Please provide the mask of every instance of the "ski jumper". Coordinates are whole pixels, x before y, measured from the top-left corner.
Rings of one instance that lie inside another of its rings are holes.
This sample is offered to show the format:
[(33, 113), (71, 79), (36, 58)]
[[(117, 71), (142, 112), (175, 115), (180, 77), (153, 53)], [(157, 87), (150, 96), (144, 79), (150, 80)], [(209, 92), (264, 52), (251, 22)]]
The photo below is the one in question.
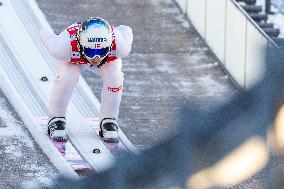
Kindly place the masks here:
[(105, 63), (99, 68), (96, 66), (91, 66), (81, 55), (77, 46), (76, 32), (78, 28), (78, 24), (73, 24), (63, 31), (58, 35), (54, 34), (53, 32), (43, 28), (40, 32), (40, 38), (51, 54), (55, 57), (58, 74), (58, 76), (54, 82), (53, 87), (51, 91), (49, 105), (49, 117), (66, 117), (66, 110), (70, 100), (74, 87), (78, 81), (81, 71), (88, 70), (102, 77), (103, 85), (101, 92), (101, 97), (100, 120), (107, 118), (113, 118), (118, 119), (119, 109), (122, 95), (124, 75), (122, 71), (122, 58), (126, 56), (130, 53), (133, 39), (133, 36), (131, 28), (123, 25), (113, 28), (114, 38), (111, 52)]

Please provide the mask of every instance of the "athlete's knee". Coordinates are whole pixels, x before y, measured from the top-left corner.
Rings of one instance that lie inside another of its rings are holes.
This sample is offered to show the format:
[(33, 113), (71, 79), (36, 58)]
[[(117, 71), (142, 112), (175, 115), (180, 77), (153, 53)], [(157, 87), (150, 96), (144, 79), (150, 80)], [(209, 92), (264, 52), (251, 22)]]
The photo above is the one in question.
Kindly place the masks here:
[(104, 76), (104, 80), (108, 83), (115, 84), (113, 85), (118, 84), (123, 84), (124, 79), (124, 75), (123, 72), (119, 71), (115, 71), (117, 72), (113, 72), (108, 74)]
[(123, 88), (124, 75), (123, 72), (122, 72), (118, 71), (120, 72), (115, 72), (111, 73), (107, 76), (105, 76), (104, 81), (104, 86), (108, 91), (113, 92), (121, 92)]
[(115, 81), (122, 82), (124, 81), (124, 73), (122, 71), (118, 70), (116, 71), (110, 72), (104, 76), (104, 79), (111, 81)]
[(67, 84), (75, 84), (79, 81), (79, 77), (80, 73), (76, 72), (65, 71), (60, 73), (59, 74), (56, 80), (62, 83)]

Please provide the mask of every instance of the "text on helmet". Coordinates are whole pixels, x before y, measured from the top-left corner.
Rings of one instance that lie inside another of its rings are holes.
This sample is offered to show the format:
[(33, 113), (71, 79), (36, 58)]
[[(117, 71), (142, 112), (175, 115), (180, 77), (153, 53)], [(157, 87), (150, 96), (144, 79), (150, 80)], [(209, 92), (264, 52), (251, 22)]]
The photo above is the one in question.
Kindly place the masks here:
[(88, 42), (107, 42), (107, 38), (88, 38)]

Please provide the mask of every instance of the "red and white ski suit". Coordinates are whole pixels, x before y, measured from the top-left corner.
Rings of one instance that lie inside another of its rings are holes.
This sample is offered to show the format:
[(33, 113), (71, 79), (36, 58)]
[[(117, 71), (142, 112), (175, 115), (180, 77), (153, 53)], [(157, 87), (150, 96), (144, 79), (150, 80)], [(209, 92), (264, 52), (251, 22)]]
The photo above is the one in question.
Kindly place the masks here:
[(49, 107), (49, 117), (66, 117), (66, 110), (72, 94), (75, 84), (78, 82), (81, 71), (88, 70), (102, 77), (103, 81), (103, 87), (101, 93), (101, 98), (100, 119), (107, 118), (118, 118), (120, 104), (121, 100), (124, 76), (122, 70), (122, 62), (121, 58), (126, 57), (130, 52), (133, 39), (133, 36), (131, 28), (123, 25), (113, 28), (115, 40), (113, 42), (113, 47), (110, 56), (105, 63), (98, 69), (96, 65), (91, 67), (85, 60), (80, 57), (80, 53), (76, 49), (74, 45), (74, 36), (71, 31), (77, 28), (78, 24), (73, 24), (67, 28), (58, 35), (54, 34), (51, 30), (43, 29), (40, 32), (40, 38), (43, 42), (49, 51), (56, 59), (56, 63), (58, 72), (58, 76), (54, 83), (50, 96)]

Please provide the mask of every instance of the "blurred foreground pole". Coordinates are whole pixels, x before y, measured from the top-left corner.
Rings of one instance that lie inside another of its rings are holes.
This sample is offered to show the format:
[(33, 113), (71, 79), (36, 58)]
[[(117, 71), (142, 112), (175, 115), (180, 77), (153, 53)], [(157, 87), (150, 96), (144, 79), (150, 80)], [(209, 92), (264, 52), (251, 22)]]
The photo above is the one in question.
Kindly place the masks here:
[[(275, 165), (270, 167), (268, 176), (266, 182), (266, 188), (278, 189), (282, 189), (284, 185), (284, 171), (283, 167), (284, 163), (284, 105), (284, 86), (282, 81), (284, 80), (283, 69), (278, 72), (278, 83), (276, 80), (276, 85), (278, 84), (278, 90), (274, 90), (278, 92), (274, 94), (273, 102), (275, 111), (278, 111), (276, 119), (274, 125), (275, 125), (272, 130), (272, 139), (271, 152), (272, 157), (269, 165)], [(283, 67), (284, 63), (284, 46), (283, 39), (275, 39), (275, 41), (279, 46), (279, 48), (274, 48), (272, 47), (268, 49), (267, 58), (267, 62), (272, 65), (276, 67)]]

